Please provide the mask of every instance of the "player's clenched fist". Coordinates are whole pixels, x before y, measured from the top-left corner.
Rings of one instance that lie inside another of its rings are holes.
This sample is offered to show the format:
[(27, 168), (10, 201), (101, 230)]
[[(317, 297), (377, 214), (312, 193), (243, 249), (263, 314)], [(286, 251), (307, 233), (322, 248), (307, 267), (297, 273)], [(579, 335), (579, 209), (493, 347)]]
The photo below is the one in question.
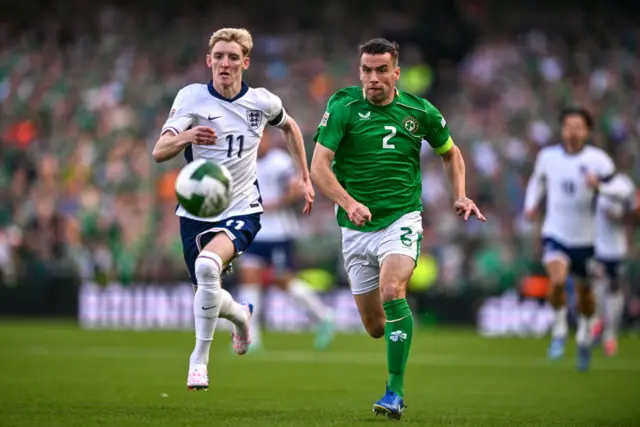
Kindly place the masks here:
[(362, 204), (354, 201), (351, 205), (348, 206), (346, 210), (350, 221), (357, 226), (363, 226), (367, 222), (371, 221), (372, 216), (368, 208)]
[(192, 143), (196, 145), (213, 145), (216, 143), (217, 137), (214, 130), (208, 127), (204, 126), (198, 126), (185, 132), (185, 134), (188, 134)]

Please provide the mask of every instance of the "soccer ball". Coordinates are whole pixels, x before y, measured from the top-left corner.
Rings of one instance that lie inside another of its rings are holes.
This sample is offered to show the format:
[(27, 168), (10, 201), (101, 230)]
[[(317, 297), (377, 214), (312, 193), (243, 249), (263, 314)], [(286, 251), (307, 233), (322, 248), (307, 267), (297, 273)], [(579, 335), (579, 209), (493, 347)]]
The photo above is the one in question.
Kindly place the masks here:
[(195, 216), (204, 218), (217, 216), (227, 208), (230, 202), (232, 179), (231, 174), (225, 166), (203, 159), (198, 159), (184, 166), (178, 174), (175, 185), (176, 196), (180, 204), (186, 211)]

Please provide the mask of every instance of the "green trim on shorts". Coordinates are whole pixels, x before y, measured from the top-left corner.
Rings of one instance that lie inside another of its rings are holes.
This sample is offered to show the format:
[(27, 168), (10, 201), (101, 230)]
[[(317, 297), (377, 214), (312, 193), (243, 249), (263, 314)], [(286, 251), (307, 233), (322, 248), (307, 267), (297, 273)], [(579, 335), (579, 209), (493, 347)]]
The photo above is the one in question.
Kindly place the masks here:
[(416, 255), (415, 260), (416, 264), (418, 263), (418, 259), (420, 255), (421, 248), (421, 244), (423, 237), (423, 233), (418, 233), (417, 244)]

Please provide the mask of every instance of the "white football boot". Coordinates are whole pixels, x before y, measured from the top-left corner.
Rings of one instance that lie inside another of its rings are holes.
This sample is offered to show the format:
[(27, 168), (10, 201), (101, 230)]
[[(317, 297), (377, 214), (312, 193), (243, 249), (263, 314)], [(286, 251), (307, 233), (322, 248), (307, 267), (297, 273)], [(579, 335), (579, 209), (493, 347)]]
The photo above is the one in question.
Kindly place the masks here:
[(209, 386), (209, 382), (208, 375), (207, 366), (203, 364), (194, 363), (189, 365), (189, 371), (187, 381), (187, 389), (190, 391), (194, 391), (202, 390), (207, 391)]
[(251, 343), (250, 325), (250, 321), (253, 311), (253, 304), (243, 301), (240, 303), (246, 311), (247, 315), (247, 320), (244, 326), (241, 329), (233, 325), (232, 338), (233, 349), (237, 355), (244, 355), (249, 351)]

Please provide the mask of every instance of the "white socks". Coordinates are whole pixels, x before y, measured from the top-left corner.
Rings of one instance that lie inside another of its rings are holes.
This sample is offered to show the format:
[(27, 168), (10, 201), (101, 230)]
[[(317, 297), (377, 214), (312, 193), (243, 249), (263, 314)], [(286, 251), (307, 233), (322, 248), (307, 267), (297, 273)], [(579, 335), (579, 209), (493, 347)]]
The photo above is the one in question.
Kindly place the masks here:
[(598, 279), (592, 281), (593, 292), (596, 303), (596, 316), (603, 320), (605, 319), (605, 314), (607, 311), (607, 297), (608, 293), (609, 281), (605, 279)]
[(221, 301), (219, 317), (229, 320), (238, 327), (243, 327), (246, 323), (247, 316), (245, 308), (239, 303), (235, 301), (229, 292), (224, 289), (221, 289)]
[(289, 293), (299, 305), (305, 308), (311, 315), (314, 321), (317, 322), (328, 320), (330, 314), (328, 309), (319, 297), (311, 288), (309, 284), (299, 279), (293, 279), (288, 289)]
[(566, 306), (555, 310), (554, 322), (552, 328), (552, 338), (566, 338), (568, 332), (567, 309)]
[(578, 328), (576, 337), (576, 341), (579, 346), (590, 346), (593, 342), (592, 328), (595, 320), (595, 316), (587, 317), (581, 314), (578, 320)]
[(248, 301), (254, 305), (254, 309), (251, 321), (251, 333), (252, 345), (256, 346), (260, 346), (262, 341), (261, 340), (260, 315), (259, 311), (262, 309), (262, 300), (263, 290), (261, 284), (247, 284), (239, 286), (238, 299)]
[(216, 324), (221, 310), (222, 294), (220, 284), (220, 274), (222, 267), (222, 262), (219, 256), (213, 252), (202, 251), (196, 260), (195, 265), (195, 272), (198, 285), (194, 298), (194, 316), (196, 343), (194, 350), (190, 358), (190, 363), (208, 364), (210, 348), (213, 337)]
[(604, 339), (607, 340), (617, 338), (617, 332), (620, 322), (621, 322), (624, 309), (624, 297), (622, 291), (617, 291), (617, 292), (608, 294), (606, 300), (606, 318), (604, 334)]

